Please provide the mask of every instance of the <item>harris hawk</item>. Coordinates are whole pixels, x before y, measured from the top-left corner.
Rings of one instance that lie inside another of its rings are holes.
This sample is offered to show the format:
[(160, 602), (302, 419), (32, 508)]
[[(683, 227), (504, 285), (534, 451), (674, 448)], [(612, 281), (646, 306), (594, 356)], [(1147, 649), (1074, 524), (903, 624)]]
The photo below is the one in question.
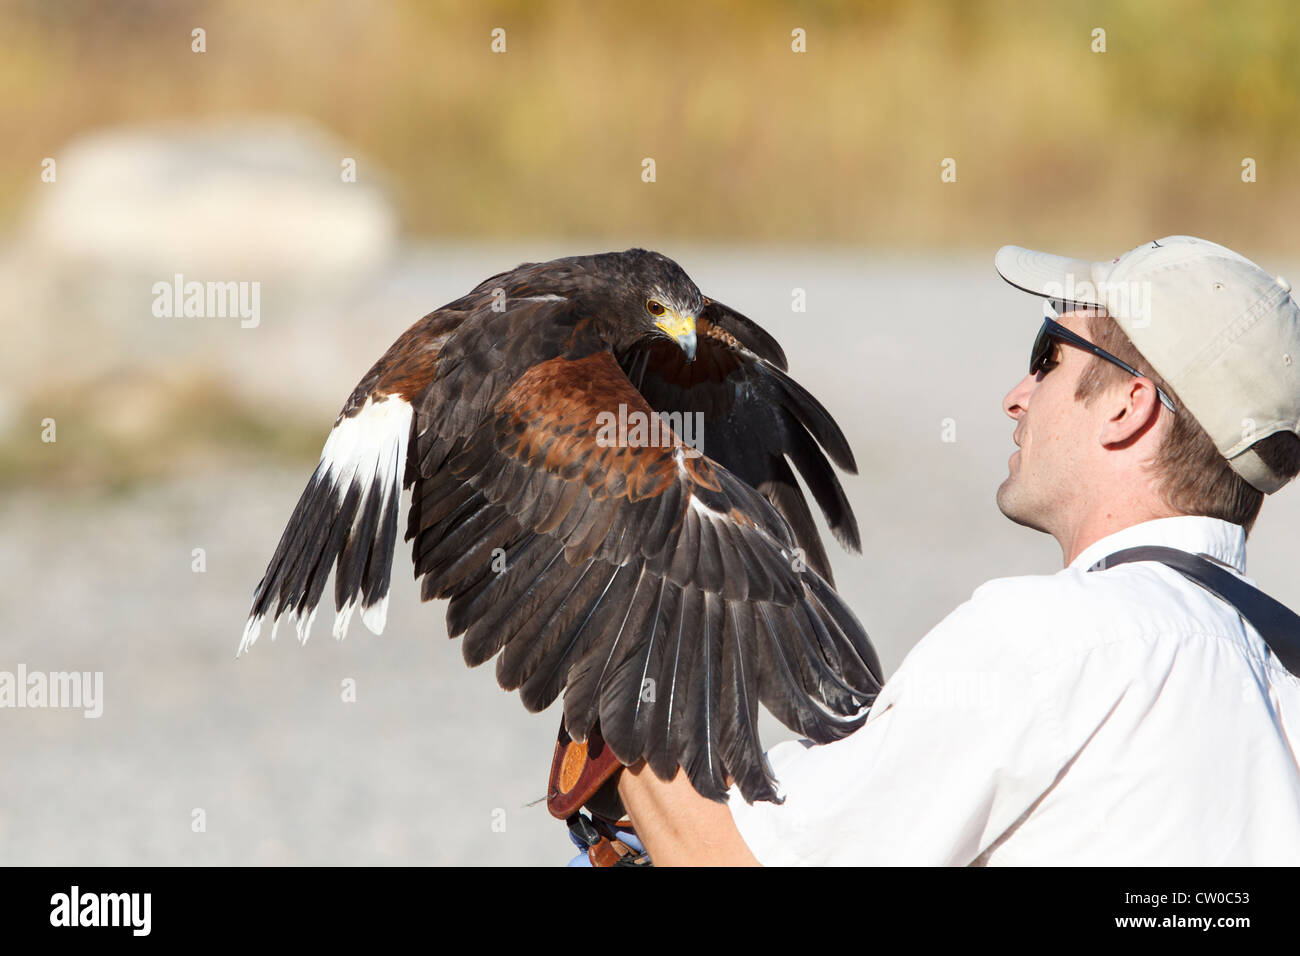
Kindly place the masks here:
[[(747, 801), (779, 799), (757, 732), (759, 702), (788, 727), (818, 743), (842, 738), (860, 726), (883, 681), (879, 661), (861, 625), (833, 588), (831, 568), (795, 473), (799, 472), (838, 541), (853, 551), (861, 547), (856, 520), (830, 462), (854, 473), (854, 456), (827, 409), (787, 374), (787, 359), (775, 339), (748, 318), (704, 295), (676, 263), (659, 253), (636, 249), (527, 264), (497, 275), (412, 325), (372, 367), (347, 399), (255, 593), (239, 652), (255, 644), (264, 623), (290, 619), (305, 643), (332, 569), (336, 612), (333, 634), (342, 639), (356, 610), (373, 633), (383, 632), (402, 490), (412, 489), (406, 531), (423, 600), (448, 599), (447, 626), (472, 667), (496, 657), (497, 680), (535, 713), (564, 695), (562, 733), (579, 742), (598, 734), (621, 765), (644, 760), (664, 780), (683, 768), (698, 793), (722, 801), (732, 780)], [(645, 421), (699, 421), (703, 440), (684, 441), (680, 428), (610, 430), (611, 419)]]

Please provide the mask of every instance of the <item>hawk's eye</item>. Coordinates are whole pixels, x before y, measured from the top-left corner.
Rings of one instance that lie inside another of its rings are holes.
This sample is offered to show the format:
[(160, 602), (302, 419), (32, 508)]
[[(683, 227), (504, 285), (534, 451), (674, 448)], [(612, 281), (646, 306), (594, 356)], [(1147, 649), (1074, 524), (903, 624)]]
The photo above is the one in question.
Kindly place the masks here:
[(647, 301), (646, 306), (648, 312), (653, 316), (662, 316), (666, 311), (664, 306), (656, 300), (651, 299)]

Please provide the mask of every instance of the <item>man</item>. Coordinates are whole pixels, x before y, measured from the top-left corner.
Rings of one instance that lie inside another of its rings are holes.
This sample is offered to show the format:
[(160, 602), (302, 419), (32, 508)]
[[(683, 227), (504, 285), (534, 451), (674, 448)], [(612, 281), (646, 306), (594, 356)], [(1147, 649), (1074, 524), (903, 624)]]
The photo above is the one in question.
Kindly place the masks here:
[(618, 790), (655, 864), (1295, 864), (1300, 858), (1300, 680), (1232, 606), (1164, 564), (1146, 560), (1089, 570), (1115, 552), (1145, 544), (1204, 554), (1242, 578), (1246, 539), (1263, 499), (1300, 472), (1300, 316), (1288, 285), (1226, 248), (1190, 237), (1168, 237), (1101, 264), (1004, 247), (995, 262), (1004, 280), (1064, 307), (1058, 323), (1046, 320), (1035, 344), (1030, 371), (1003, 399), (1017, 447), (996, 500), (1009, 519), (1056, 537), (1066, 566), (1058, 574), (990, 580), (920, 641), (885, 686), (866, 723), (855, 735), (824, 747), (788, 742), (769, 753), (785, 803), (746, 805), (734, 790), (726, 806), (699, 798), (682, 775), (665, 784), (642, 766), (623, 770)]

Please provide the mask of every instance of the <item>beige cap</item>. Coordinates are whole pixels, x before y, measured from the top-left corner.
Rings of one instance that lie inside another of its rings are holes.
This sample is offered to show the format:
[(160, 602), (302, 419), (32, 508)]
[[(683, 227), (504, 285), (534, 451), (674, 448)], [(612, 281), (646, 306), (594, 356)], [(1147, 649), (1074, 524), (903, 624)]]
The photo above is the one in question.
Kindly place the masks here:
[(1153, 368), (1169, 383), (1236, 472), (1258, 490), (1271, 494), (1288, 482), (1267, 467), (1251, 445), (1283, 429), (1300, 435), (1300, 314), (1289, 283), (1221, 245), (1189, 236), (1173, 236), (1142, 245), (1107, 262), (1091, 262), (1006, 245), (998, 250), (994, 261), (999, 274), (1016, 288), (1060, 302), (1104, 307)]

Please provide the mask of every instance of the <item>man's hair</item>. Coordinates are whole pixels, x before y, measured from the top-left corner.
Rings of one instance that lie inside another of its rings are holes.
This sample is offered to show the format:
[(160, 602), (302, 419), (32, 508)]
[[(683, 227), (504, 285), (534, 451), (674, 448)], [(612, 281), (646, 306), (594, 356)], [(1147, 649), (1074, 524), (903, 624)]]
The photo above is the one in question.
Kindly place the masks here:
[[(1169, 384), (1151, 367), (1114, 320), (1103, 312), (1089, 315), (1089, 336), (1094, 343), (1131, 365), (1169, 395), (1178, 409), (1151, 466), (1166, 503), (1178, 513), (1214, 517), (1243, 526), (1248, 534), (1259, 513), (1265, 495), (1232, 469), (1204, 429), (1187, 410)], [(1260, 440), (1252, 446), (1270, 470), (1289, 479), (1300, 473), (1300, 439), (1293, 432), (1281, 431)], [(1074, 398), (1087, 404), (1113, 384), (1129, 378), (1128, 373), (1100, 356), (1092, 356), (1078, 383)]]

